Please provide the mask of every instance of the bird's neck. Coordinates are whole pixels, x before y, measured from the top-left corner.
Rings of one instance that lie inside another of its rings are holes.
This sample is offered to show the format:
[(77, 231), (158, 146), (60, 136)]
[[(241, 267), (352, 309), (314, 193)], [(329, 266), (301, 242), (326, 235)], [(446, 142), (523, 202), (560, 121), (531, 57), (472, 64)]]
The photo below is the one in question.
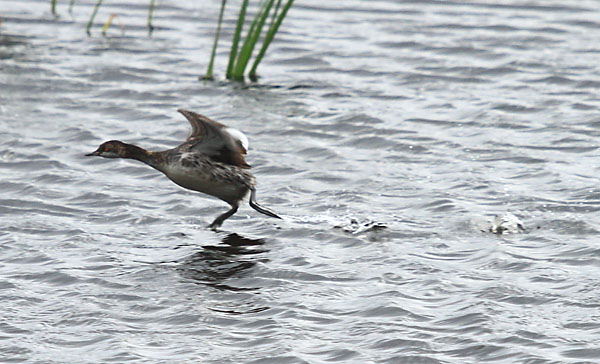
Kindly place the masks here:
[(153, 153), (135, 145), (131, 144), (126, 144), (126, 152), (123, 158), (134, 159), (140, 161), (154, 167), (153, 157), (152, 155)]

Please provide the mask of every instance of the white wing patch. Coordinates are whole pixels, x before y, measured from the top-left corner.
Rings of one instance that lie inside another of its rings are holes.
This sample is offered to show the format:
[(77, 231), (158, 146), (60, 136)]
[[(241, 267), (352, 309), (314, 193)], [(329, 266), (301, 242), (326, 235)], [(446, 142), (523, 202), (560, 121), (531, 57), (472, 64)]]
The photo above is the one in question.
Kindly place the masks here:
[(248, 151), (249, 144), (248, 141), (247, 137), (240, 131), (239, 130), (227, 127), (223, 130), (226, 132), (234, 138), (235, 140), (239, 141), (245, 150)]

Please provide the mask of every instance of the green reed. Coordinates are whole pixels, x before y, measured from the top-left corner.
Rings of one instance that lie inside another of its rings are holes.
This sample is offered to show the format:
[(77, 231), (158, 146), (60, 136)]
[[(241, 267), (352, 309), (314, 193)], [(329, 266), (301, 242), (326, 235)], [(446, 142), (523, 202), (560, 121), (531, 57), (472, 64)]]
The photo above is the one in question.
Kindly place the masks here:
[(289, 9), (293, 5), (293, 0), (288, 0), (281, 11), (282, 12), (278, 12), (279, 6), (282, 0), (278, 0), (278, 3), (273, 15), (271, 22), (264, 39), (262, 46), (257, 55), (249, 73), (249, 78), (252, 80), (256, 80), (256, 70), (260, 62), (264, 56), (268, 47), (274, 38)]
[[(58, 16), (57, 12), (56, 11), (57, 0), (51, 0), (51, 11), (54, 16)], [(72, 14), (72, 10), (75, 0), (70, 0), (68, 10), (70, 14)]]
[(259, 10), (252, 21), (241, 49), (237, 57), (235, 65), (231, 77), (236, 80), (242, 80), (244, 76), (244, 72), (252, 54), (270, 10), (275, 0), (268, 0), (263, 3), (263, 6), (259, 8)]
[(222, 0), (221, 7), (217, 24), (217, 28), (214, 40), (207, 72), (203, 79), (208, 80), (213, 80), (213, 73), (214, 59), (216, 54), (216, 50), (221, 29), (221, 26), (225, 8), (226, 0)]
[[(257, 79), (256, 72), (258, 67), (275, 36), (288, 11), (293, 4), (294, 0), (262, 0), (257, 4), (257, 9), (246, 33), (242, 36), (244, 26), (245, 26), (249, 0), (242, 0), (238, 14), (236, 25), (229, 54), (229, 60), (226, 72), (226, 79), (239, 80), (244, 80), (246, 70), (254, 53), (255, 47), (262, 37), (262, 44), (252, 63), (248, 76), (252, 81)], [(213, 45), (211, 52), (207, 72), (203, 79), (213, 79), (213, 68), (227, 0), (222, 0)], [(94, 7), (86, 27), (86, 33), (91, 36), (91, 28), (103, 0), (96, 0)], [(149, 0), (149, 7), (147, 19), (148, 29), (150, 36), (154, 29), (152, 22), (154, 10), (156, 6), (156, 0)], [(102, 34), (105, 35), (106, 31), (111, 25), (115, 16), (113, 14), (102, 27)], [(52, 13), (56, 15), (57, 0), (50, 0)], [(75, 0), (70, 0), (69, 11), (70, 13)], [(265, 32), (262, 31), (270, 16), (270, 21)]]
[(241, 6), (233, 38), (229, 56), (229, 61), (227, 69), (226, 76), (229, 80), (232, 76), (236, 60), (237, 53), (239, 41), (244, 23), (248, 0), (244, 0)]
[(152, 25), (153, 11), (154, 13), (155, 4), (155, 0), (150, 0), (149, 10), (148, 12), (147, 23), (149, 35), (151, 35), (154, 29), (154, 26)]
[[(266, 22), (270, 14), (271, 20), (267, 30), (263, 37), (263, 43), (253, 63), (248, 77), (252, 80), (256, 80), (256, 69), (263, 58), (269, 45), (272, 41), (294, 0), (288, 0), (282, 8), (281, 4), (282, 0), (263, 0), (259, 3), (258, 8), (243, 39), (242, 35), (248, 4), (248, 0), (243, 0), (240, 8), (229, 55), (229, 61), (226, 73), (226, 78), (240, 81), (244, 79), (245, 71), (251, 58), (256, 45), (259, 40)], [(217, 25), (217, 29), (208, 68), (205, 79), (212, 79), (212, 72), (217, 45), (221, 27), (226, 0), (223, 0)], [(243, 42), (240, 49), (240, 41)]]
[(90, 18), (86, 27), (86, 33), (87, 33), (89, 37), (91, 34), (90, 30), (93, 24), (93, 22), (100, 6), (101, 6), (103, 0), (97, 0)]
[[(96, 16), (99, 9), (102, 4), (103, 0), (97, 0), (94, 6), (94, 8), (86, 26), (86, 33), (91, 36), (91, 28), (93, 25)], [(147, 23), (149, 34), (151, 35), (154, 29), (152, 22), (154, 10), (156, 6), (156, 0), (149, 0), (149, 7), (147, 19)], [(57, 15), (56, 8), (57, 0), (50, 0), (51, 6), (51, 10), (54, 15)], [(112, 22), (112, 18), (115, 16), (110, 15), (113, 17), (106, 22), (103, 28), (103, 34), (104, 36), (106, 31)], [(72, 9), (74, 5), (75, 0), (70, 0), (69, 5), (69, 13), (72, 13)]]

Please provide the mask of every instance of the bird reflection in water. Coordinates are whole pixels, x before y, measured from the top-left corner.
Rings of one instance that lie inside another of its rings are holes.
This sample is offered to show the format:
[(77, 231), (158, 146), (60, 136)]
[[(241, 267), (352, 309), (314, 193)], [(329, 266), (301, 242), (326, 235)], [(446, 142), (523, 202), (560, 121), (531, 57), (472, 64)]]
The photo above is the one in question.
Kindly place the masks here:
[(241, 236), (235, 233), (231, 233), (224, 237), (221, 245), (211, 245), (203, 246), (202, 250), (185, 259), (179, 267), (180, 274), (186, 278), (191, 279), (199, 283), (223, 290), (234, 291), (251, 291), (259, 288), (249, 287), (234, 287), (225, 283), (223, 283), (231, 278), (239, 278), (244, 277), (245, 273), (259, 262), (265, 262), (269, 260), (265, 258), (260, 258), (260, 254), (269, 251), (261, 247), (264, 245), (265, 241), (261, 239), (253, 239)]

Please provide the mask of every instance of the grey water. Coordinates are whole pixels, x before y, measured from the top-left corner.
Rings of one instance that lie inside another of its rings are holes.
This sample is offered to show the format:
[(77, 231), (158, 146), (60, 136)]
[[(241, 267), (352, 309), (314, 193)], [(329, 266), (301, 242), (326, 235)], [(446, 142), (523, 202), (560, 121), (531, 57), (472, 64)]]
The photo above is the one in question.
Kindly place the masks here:
[[(71, 15), (66, 1), (58, 1), (58, 18), (50, 14), (50, 0), (0, 1), (0, 362), (7, 363), (544, 363), (600, 363), (600, 200), (598, 147), (600, 139), (600, 15), (597, 1), (296, 1), (259, 70), (259, 82), (231, 83), (223, 79), (238, 2), (229, 2), (215, 69), (216, 81), (198, 81), (206, 69), (221, 1), (161, 1), (155, 11), (154, 33), (149, 37), (146, 24), (148, 1), (104, 1), (89, 38), (84, 30), (95, 1), (76, 1)], [(157, 151), (176, 146), (187, 136), (189, 126), (177, 108), (191, 109), (245, 132), (251, 144), (247, 160), (258, 180), (258, 200), (284, 217), (282, 221), (260, 215), (246, 205), (215, 233), (205, 227), (229, 206), (213, 198), (179, 188), (157, 172), (135, 161), (83, 157), (105, 140), (117, 139)], [(525, 231), (502, 235), (490, 233), (490, 222), (497, 216), (515, 215), (522, 223)], [(112, 13), (116, 20), (103, 37), (100, 27)]]

